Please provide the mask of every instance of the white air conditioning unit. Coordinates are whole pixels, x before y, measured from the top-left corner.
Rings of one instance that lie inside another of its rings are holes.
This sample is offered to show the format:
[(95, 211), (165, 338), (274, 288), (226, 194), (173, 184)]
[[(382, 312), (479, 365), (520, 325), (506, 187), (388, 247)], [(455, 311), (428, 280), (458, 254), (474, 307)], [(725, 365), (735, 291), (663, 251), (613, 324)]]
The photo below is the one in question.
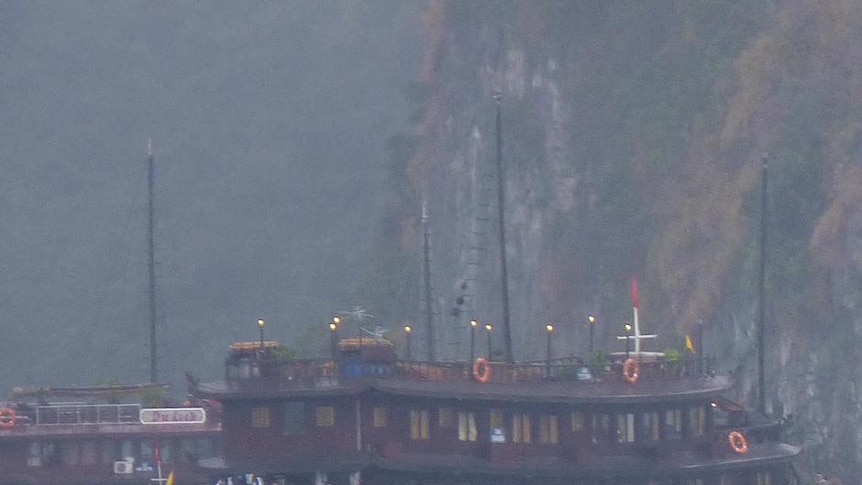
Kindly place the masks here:
[(133, 474), (134, 470), (134, 466), (132, 462), (126, 461), (116, 461), (113, 465), (114, 474)]

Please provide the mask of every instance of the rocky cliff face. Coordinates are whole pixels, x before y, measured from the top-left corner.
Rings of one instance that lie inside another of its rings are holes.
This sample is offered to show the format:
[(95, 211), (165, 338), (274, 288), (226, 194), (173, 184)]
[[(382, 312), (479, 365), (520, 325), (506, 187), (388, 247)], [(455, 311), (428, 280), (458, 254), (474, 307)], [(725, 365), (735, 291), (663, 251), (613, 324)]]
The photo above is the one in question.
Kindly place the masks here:
[[(791, 416), (793, 438), (805, 444), (814, 468), (851, 478), (862, 476), (862, 436), (859, 380), (862, 277), (862, 115), (862, 4), (853, 1), (701, 2), (462, 2), (439, 0), (427, 6), (425, 59), (419, 78), (418, 144), (406, 176), (428, 206), (433, 244), (435, 294), (442, 309), (437, 345), (444, 357), (464, 356), (469, 317), (496, 324), (491, 336), (495, 351), (502, 350), (500, 273), (497, 261), (495, 91), (501, 94), (506, 243), (509, 264), (512, 334), (516, 359), (544, 358), (544, 323), (556, 322), (553, 353), (587, 355), (589, 345), (587, 315), (596, 314), (595, 346), (619, 350), (616, 338), (632, 315), (627, 291), (632, 274), (639, 278), (642, 330), (660, 334), (649, 346), (657, 350), (676, 348), (703, 323), (703, 351), (738, 377), (738, 398), (755, 405), (761, 163), (764, 154), (769, 156), (766, 287), (766, 410)], [(404, 220), (404, 234), (421, 234), (418, 216)], [(420, 237), (404, 237), (408, 244), (418, 245)]]

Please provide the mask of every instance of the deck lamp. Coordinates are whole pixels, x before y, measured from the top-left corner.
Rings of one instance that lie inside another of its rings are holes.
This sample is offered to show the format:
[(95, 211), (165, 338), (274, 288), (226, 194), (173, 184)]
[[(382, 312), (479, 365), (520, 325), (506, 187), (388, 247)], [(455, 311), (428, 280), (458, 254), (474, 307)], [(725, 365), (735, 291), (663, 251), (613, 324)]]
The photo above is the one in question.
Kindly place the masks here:
[(336, 358), (337, 350), (337, 332), (338, 326), (340, 322), (340, 318), (336, 316), (332, 320), (329, 324), (331, 344), (331, 358), (334, 359)]
[(412, 328), (409, 324), (404, 326), (405, 336), (406, 354), (406, 358), (409, 362), (411, 359), (411, 344), (410, 339)]
[(470, 322), (470, 357), (469, 362), (473, 362), (475, 358), (475, 336), (476, 328), (478, 325), (478, 321), (473, 318)]
[(590, 356), (592, 356), (594, 352), (594, 326), (596, 321), (596, 317), (592, 314), (588, 316), (589, 335), (590, 339), (589, 350)]
[(486, 323), (485, 326), (487, 337), (487, 356), (490, 361), (491, 358), (491, 332), (493, 327), (490, 323)]
[(263, 351), (264, 345), (264, 329), (265, 323), (264, 319), (260, 318), (257, 322), (259, 328), (260, 334), (260, 347)]
[(546, 325), (546, 378), (550, 378), (550, 372), (551, 350), (551, 337), (554, 330), (554, 326), (551, 322)]

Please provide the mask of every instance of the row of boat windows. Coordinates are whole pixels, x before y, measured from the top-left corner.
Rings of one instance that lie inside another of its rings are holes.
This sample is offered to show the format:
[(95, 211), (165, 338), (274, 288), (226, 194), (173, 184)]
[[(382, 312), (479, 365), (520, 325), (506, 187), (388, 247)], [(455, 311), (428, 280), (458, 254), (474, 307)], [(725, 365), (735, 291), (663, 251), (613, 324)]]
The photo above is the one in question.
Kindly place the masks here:
[[(135, 464), (155, 465), (156, 441), (148, 439), (142, 440), (106, 440), (56, 441), (32, 442), (29, 449), (28, 466), (33, 467), (49, 466), (53, 464), (72, 465), (86, 465), (107, 464), (132, 458)], [(217, 456), (219, 449), (216, 441), (211, 438), (185, 439), (159, 439), (158, 448), (162, 463), (195, 463), (198, 459)]]
[[(414, 409), (410, 411), (409, 434), (410, 439), (420, 441), (431, 440), (432, 428), (448, 436), (456, 436), (459, 441), (479, 441), (478, 423), (481, 418), (487, 423), (491, 442), (497, 442), (559, 444), (562, 426), (568, 426), (571, 432), (588, 435), (594, 442), (625, 442), (646, 441), (701, 436), (707, 432), (709, 415), (708, 409), (705, 405), (680, 409), (655, 410), (638, 413), (588, 413), (577, 411), (565, 415), (538, 413), (506, 413), (498, 408), (480, 413), (476, 411), (442, 407), (435, 409)], [(285, 435), (296, 435), (308, 432), (306, 402), (290, 402), (282, 404), (282, 430)], [(314, 427), (331, 427), (336, 425), (337, 419), (335, 406), (315, 406), (314, 411)], [(252, 427), (267, 428), (271, 426), (270, 407), (252, 407), (251, 420)], [(380, 428), (389, 426), (388, 407), (378, 406), (373, 408), (372, 426)], [(456, 428), (457, 432), (449, 431)]]

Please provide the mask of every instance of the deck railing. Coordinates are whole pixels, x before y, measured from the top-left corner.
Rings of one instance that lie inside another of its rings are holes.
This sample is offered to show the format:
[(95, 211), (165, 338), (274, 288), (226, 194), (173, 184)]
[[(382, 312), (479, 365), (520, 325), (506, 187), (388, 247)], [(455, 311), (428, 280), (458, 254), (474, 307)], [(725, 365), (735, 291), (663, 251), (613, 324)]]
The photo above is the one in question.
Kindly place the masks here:
[(46, 405), (18, 407), (16, 411), (16, 418), (17, 424), (31, 424), (43, 426), (58, 425), (114, 424), (131, 423), (139, 423), (141, 406), (137, 404), (59, 404), (55, 405)]
[[(256, 380), (260, 378), (277, 379), (288, 385), (303, 387), (323, 385), (332, 385), (334, 379), (363, 377), (396, 378), (423, 380), (475, 380), (473, 369), (475, 363), (459, 362), (433, 362), (411, 361), (371, 362), (359, 359), (269, 359), (263, 355), (249, 358), (234, 358), (226, 360), (226, 377), (228, 381)], [(545, 361), (509, 363), (491, 361), (486, 364), (490, 370), (489, 382), (503, 383), (539, 381), (604, 382), (625, 380), (623, 370), (625, 358), (599, 363), (586, 363), (574, 357)], [(653, 359), (638, 361), (638, 380), (668, 379), (708, 374), (709, 364), (704, 359)]]
[[(28, 426), (75, 426), (84, 425), (141, 424), (141, 411), (143, 407), (139, 404), (100, 404), (64, 403), (63, 404), (41, 405), (19, 404), (11, 406), (14, 412), (14, 419), (13, 423), (15, 427)], [(220, 408), (204, 405), (207, 427), (219, 426), (221, 421)]]

